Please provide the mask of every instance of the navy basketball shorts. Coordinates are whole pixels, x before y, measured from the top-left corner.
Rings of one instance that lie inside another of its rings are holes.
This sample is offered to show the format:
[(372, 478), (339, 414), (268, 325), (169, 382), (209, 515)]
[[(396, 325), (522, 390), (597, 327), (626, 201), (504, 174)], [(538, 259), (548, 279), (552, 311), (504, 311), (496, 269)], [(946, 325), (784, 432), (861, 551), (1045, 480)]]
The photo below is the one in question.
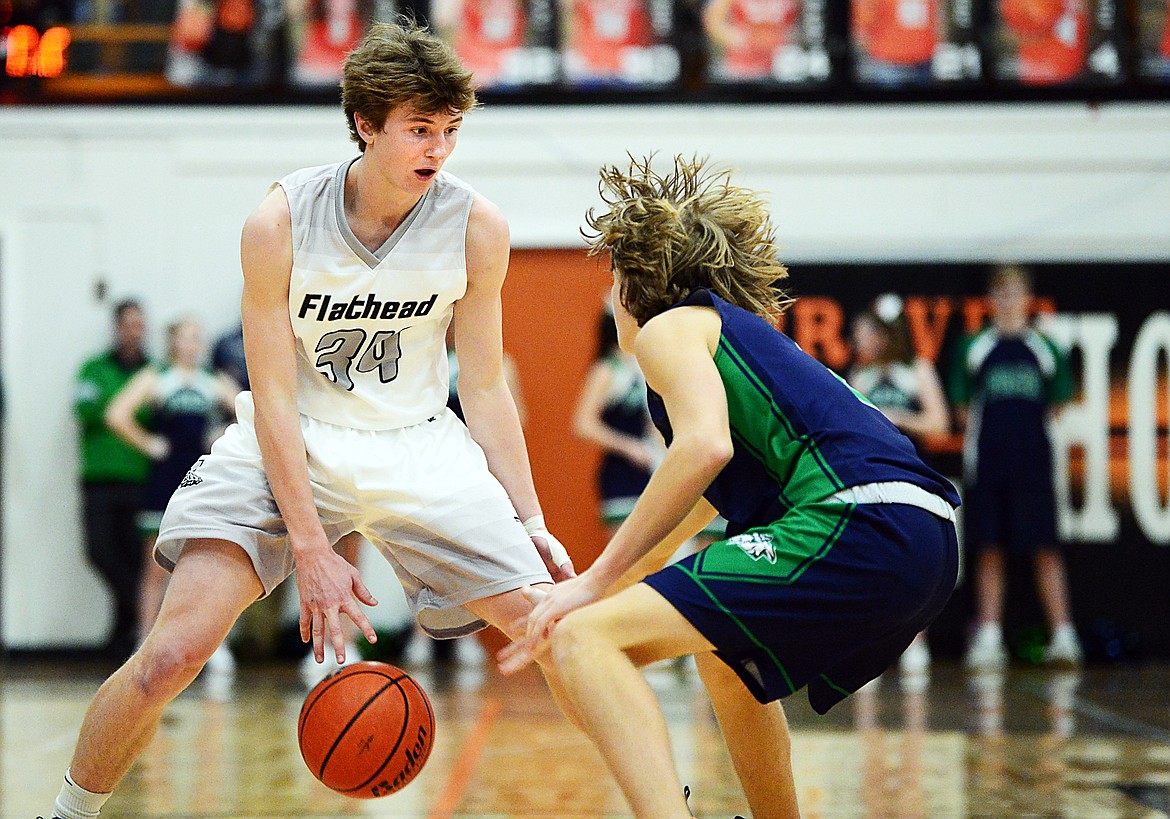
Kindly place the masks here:
[(1051, 480), (1047, 475), (1038, 475), (1034, 481), (982, 479), (973, 483), (964, 492), (964, 527), (965, 541), (973, 551), (996, 545), (1012, 554), (1029, 555), (1042, 548), (1057, 548), (1055, 496)]
[(760, 703), (786, 697), (806, 687), (811, 706), (821, 714), (884, 671), (941, 611), (956, 585), (959, 551), (954, 523), (919, 508), (902, 504), (852, 504), (829, 501), (798, 506), (776, 522), (721, 541), (644, 579), (715, 646), (717, 655), (735, 671)]

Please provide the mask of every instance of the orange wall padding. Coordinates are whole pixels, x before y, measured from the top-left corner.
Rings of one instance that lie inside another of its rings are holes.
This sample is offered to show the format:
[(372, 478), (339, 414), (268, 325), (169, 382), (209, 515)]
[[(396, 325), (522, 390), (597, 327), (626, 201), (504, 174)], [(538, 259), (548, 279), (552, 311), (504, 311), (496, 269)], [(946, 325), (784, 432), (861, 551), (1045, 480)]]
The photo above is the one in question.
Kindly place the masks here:
[(595, 474), (601, 454), (596, 446), (578, 439), (572, 432), (572, 416), (583, 381), (596, 350), (596, 327), (611, 280), (606, 261), (586, 256), (585, 250), (514, 250), (503, 292), (504, 347), (517, 363), (527, 415), (525, 433), (536, 486), (550, 531), (564, 543), (579, 570), (587, 567), (604, 547), (605, 535), (599, 520)]

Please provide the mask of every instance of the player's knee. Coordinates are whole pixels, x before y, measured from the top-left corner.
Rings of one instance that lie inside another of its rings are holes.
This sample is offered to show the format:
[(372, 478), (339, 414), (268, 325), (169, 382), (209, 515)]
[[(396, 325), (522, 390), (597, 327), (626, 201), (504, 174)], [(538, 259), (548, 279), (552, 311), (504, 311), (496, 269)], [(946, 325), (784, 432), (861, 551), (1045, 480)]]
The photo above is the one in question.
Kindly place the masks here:
[(149, 701), (166, 700), (174, 697), (195, 679), (215, 647), (206, 649), (200, 640), (185, 639), (180, 635), (152, 635), (140, 650), (135, 662), (135, 682), (142, 696)]
[(596, 652), (608, 646), (604, 632), (595, 621), (580, 612), (573, 612), (561, 620), (553, 631), (549, 641), (548, 654), (552, 662), (559, 668), (571, 663), (589, 663)]

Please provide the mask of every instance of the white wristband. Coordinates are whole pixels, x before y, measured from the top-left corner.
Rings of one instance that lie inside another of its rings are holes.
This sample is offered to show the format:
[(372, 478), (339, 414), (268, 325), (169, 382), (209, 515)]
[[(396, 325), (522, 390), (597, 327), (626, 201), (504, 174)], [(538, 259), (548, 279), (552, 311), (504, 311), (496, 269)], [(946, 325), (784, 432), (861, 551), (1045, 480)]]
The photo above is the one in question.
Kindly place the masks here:
[(535, 535), (544, 538), (549, 545), (550, 554), (555, 565), (562, 566), (571, 560), (563, 544), (548, 531), (543, 514), (533, 516), (523, 522), (524, 529), (529, 536)]

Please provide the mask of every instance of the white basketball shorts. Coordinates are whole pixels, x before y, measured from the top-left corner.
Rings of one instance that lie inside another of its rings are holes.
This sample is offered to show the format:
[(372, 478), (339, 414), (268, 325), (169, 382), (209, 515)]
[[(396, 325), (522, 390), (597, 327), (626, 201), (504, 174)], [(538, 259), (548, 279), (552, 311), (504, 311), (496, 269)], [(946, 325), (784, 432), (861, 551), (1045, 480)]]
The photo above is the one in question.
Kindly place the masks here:
[[(302, 416), (301, 425), (307, 451), (310, 480), (322, 524), (331, 543), (356, 530), (374, 544), (393, 567), (420, 626), (434, 637), (447, 638), (471, 634), (487, 625), (462, 607), (465, 603), (537, 583), (551, 583), (551, 578), (502, 487), (488, 469), (486, 458), (465, 427), (449, 409), (429, 420), (406, 428), (372, 431), (340, 427)], [(295, 569), (285, 527), (265, 474), (251, 415), (251, 401), (237, 401), (238, 419), (189, 472), (167, 505), (155, 550), (155, 560), (172, 571), (188, 539), (212, 538), (237, 543), (249, 555), (267, 595)]]

